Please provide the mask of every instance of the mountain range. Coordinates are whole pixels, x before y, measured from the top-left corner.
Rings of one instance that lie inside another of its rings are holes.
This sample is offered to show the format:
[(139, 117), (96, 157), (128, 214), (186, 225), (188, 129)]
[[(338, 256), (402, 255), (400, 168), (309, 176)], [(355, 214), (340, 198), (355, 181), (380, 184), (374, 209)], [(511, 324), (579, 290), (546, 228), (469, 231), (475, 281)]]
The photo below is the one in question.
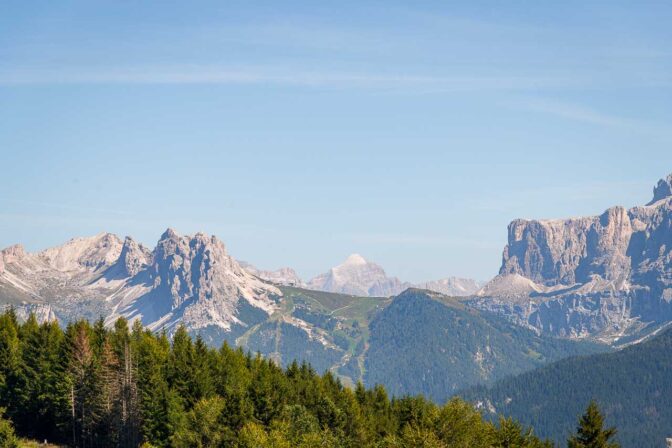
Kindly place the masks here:
[(296, 286), (314, 290), (361, 296), (386, 297), (396, 295), (411, 287), (430, 290), (452, 296), (469, 296), (477, 292), (484, 284), (470, 278), (450, 277), (416, 284), (402, 281), (395, 277), (389, 277), (381, 266), (373, 262), (367, 260), (359, 254), (351, 254), (344, 262), (317, 276), (306, 282), (301, 279), (293, 268), (285, 267), (273, 271), (261, 270), (246, 262), (241, 262), (241, 266), (253, 275), (273, 283), (289, 286)]
[[(330, 370), (346, 383), (385, 384), (394, 394), (421, 393), (441, 402), (460, 390), (480, 384), (492, 385), (509, 376), (524, 373), (566, 357), (622, 349), (663, 334), (672, 319), (672, 175), (657, 183), (651, 202), (628, 209), (615, 206), (596, 216), (555, 220), (514, 220), (509, 226), (499, 274), (484, 285), (469, 279), (449, 278), (415, 285), (387, 275), (383, 268), (356, 254), (324, 273), (304, 282), (290, 267), (268, 272), (230, 257), (221, 239), (201, 233), (185, 237), (168, 228), (152, 250), (129, 237), (123, 239), (108, 233), (73, 239), (60, 246), (29, 254), (19, 244), (0, 251), (0, 306), (13, 306), (21, 319), (32, 312), (41, 320), (57, 320), (63, 324), (82, 318), (93, 320), (103, 317), (109, 326), (119, 317), (141, 321), (148, 329), (172, 333), (181, 325), (213, 346), (226, 342), (263, 355), (285, 365), (295, 360), (310, 362), (318, 371)], [(504, 409), (492, 400), (495, 409)]]
[[(318, 371), (330, 370), (348, 384), (357, 382), (394, 384), (397, 375), (419, 378), (413, 369), (424, 368), (434, 369), (419, 389), (437, 400), (444, 400), (459, 389), (481, 383), (489, 384), (504, 376), (522, 372), (556, 359), (578, 353), (590, 353), (605, 349), (587, 343), (561, 342), (516, 326), (505, 319), (462, 305), (463, 298), (449, 297), (440, 293), (416, 289), (386, 276), (383, 269), (357, 255), (300, 288), (286, 283), (303, 283), (292, 279), (292, 270), (271, 274), (240, 264), (228, 254), (224, 245), (218, 238), (201, 233), (185, 237), (168, 228), (151, 251), (128, 236), (123, 240), (108, 232), (87, 238), (75, 238), (60, 246), (36, 253), (26, 253), (21, 246), (13, 246), (0, 252), (0, 301), (14, 307), (21, 318), (32, 312), (41, 320), (57, 320), (64, 324), (82, 318), (93, 321), (102, 316), (109, 326), (120, 317), (140, 321), (146, 328), (171, 334), (181, 325), (213, 346), (226, 342), (261, 354), (284, 365), (296, 360), (307, 361)], [(435, 347), (444, 356), (428, 365), (424, 344)], [(457, 366), (443, 382), (429, 385), (439, 374), (438, 367)], [(449, 280), (438, 284), (442, 287), (476, 288), (475, 282), (463, 284)], [(416, 385), (401, 383), (392, 388), (395, 393), (416, 392)], [(386, 361), (403, 354), (402, 370), (391, 368)], [(270, 282), (261, 276), (292, 281)], [(319, 291), (315, 288), (335, 289), (340, 292)], [(464, 337), (450, 337), (464, 331)]]

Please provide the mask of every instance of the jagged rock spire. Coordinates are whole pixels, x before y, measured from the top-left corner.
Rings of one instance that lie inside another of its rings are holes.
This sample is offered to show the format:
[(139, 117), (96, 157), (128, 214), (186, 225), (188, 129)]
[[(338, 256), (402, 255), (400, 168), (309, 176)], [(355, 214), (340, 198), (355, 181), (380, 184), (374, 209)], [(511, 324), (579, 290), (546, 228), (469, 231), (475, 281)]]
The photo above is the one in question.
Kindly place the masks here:
[(646, 205), (651, 205), (659, 201), (668, 197), (672, 196), (672, 173), (665, 178), (659, 180), (653, 191), (654, 194), (653, 199)]

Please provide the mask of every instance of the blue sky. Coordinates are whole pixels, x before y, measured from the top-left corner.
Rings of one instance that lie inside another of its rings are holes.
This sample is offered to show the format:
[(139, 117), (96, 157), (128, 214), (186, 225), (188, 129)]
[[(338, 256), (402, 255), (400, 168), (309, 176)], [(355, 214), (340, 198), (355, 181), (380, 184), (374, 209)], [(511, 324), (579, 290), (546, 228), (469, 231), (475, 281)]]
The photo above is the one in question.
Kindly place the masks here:
[(487, 279), (498, 271), (508, 222), (517, 217), (550, 218), (599, 213), (615, 203), (630, 206), (649, 201), (653, 184), (672, 168), (672, 2), (256, 2), (10, 1), (3, 3), (0, 30), (0, 247), (21, 242), (31, 251), (58, 244), (72, 237), (106, 231), (133, 236), (152, 247), (166, 226), (184, 233), (203, 231), (221, 236), (234, 256), (267, 269), (290, 265), (309, 278), (357, 251), (405, 280), (418, 281), (456, 275)]

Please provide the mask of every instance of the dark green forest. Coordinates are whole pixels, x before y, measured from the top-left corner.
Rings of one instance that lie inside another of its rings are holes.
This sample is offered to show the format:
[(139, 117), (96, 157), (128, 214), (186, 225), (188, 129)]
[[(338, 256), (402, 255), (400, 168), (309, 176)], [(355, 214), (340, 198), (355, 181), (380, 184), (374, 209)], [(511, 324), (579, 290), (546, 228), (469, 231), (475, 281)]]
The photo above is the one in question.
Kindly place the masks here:
[(391, 394), (421, 394), (437, 402), (443, 403), (460, 390), (478, 384), (489, 384), (499, 379), (523, 372), (573, 355), (588, 354), (609, 350), (606, 346), (587, 342), (557, 339), (538, 335), (530, 330), (516, 325), (498, 316), (468, 308), (458, 299), (424, 290), (408, 289), (394, 298), (391, 304), (378, 313), (370, 324), (369, 348), (366, 354), (365, 384), (385, 384)]
[[(39, 324), (33, 315), (24, 323), (19, 323), (11, 310), (0, 315), (0, 403), (4, 416), (0, 418), (0, 427), (7, 434), (13, 430), (21, 437), (78, 447), (349, 447), (550, 447), (514, 421), (502, 419), (496, 425), (487, 421), (468, 403), (455, 398), (441, 407), (421, 397), (390, 398), (383, 387), (377, 386), (367, 390), (361, 384), (352, 389), (344, 387), (330, 372), (321, 375), (308, 365), (292, 363), (285, 370), (270, 361), (224, 344), (218, 349), (209, 348), (200, 338), (192, 339), (183, 328), (176, 329), (171, 341), (165, 333), (157, 335), (135, 323), (131, 329), (125, 320), (120, 320), (109, 330), (101, 319), (92, 325), (85, 321), (71, 323), (64, 330), (55, 322)], [(16, 446), (6, 436), (2, 448)]]
[(672, 338), (672, 328), (649, 340), (613, 353), (568, 358), (520, 375), (499, 381), (491, 387), (476, 387), (465, 392), (460, 395), (473, 402), (490, 402), (498, 413), (513, 417), (528, 425), (533, 425), (540, 435), (559, 442), (565, 440), (571, 430), (571, 424), (586, 402), (593, 399), (599, 403), (607, 423), (619, 427), (617, 438), (624, 447), (643, 448), (665, 446), (665, 439), (672, 436)]

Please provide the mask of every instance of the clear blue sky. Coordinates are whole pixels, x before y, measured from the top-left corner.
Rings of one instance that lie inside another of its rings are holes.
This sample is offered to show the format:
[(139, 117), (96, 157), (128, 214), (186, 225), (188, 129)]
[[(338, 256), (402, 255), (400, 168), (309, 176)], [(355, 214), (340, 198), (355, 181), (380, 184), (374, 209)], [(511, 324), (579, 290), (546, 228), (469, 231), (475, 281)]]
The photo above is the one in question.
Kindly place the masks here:
[(58, 244), (72, 237), (107, 231), (133, 236), (152, 247), (166, 226), (187, 234), (200, 230), (221, 236), (233, 255), (267, 269), (290, 265), (309, 278), (356, 252), (383, 265), (392, 274), (414, 281), (457, 275), (487, 279), (498, 270), (508, 222), (515, 217), (546, 218), (599, 213), (614, 204), (630, 206), (648, 202), (654, 182), (672, 169), (672, 2), (488, 2), (250, 2), (2, 1), (0, 24), (0, 247), (21, 241), (30, 251)]

